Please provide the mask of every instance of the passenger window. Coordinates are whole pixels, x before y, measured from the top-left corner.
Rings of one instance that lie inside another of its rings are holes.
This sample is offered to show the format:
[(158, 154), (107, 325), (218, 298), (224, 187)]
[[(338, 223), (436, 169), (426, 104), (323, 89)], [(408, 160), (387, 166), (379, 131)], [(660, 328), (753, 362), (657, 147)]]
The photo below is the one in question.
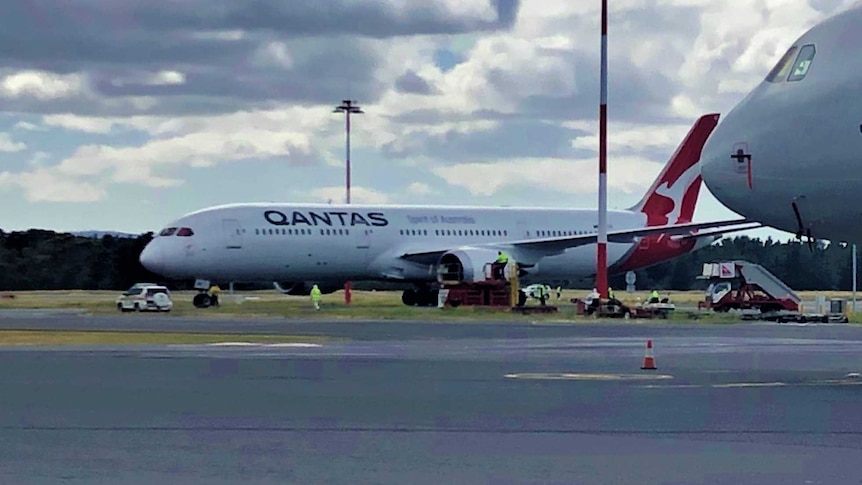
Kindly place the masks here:
[(798, 48), (796, 46), (792, 46), (778, 62), (766, 77), (766, 82), (779, 83), (783, 81), (789, 73), (793, 63), (792, 61), (797, 52)]
[(805, 78), (809, 70), (814, 57), (816, 53), (816, 49), (813, 44), (809, 44), (802, 47), (796, 59), (792, 72), (788, 78), (788, 82), (795, 82), (800, 81)]

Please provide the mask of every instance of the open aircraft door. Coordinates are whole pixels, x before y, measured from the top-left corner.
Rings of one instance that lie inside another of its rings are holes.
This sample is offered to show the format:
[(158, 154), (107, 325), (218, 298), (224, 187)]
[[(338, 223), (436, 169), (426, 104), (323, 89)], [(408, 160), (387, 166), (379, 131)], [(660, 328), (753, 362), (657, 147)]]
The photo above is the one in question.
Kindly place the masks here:
[(226, 247), (229, 249), (238, 249), (242, 248), (242, 229), (237, 219), (223, 219), (223, 229), (226, 241)]

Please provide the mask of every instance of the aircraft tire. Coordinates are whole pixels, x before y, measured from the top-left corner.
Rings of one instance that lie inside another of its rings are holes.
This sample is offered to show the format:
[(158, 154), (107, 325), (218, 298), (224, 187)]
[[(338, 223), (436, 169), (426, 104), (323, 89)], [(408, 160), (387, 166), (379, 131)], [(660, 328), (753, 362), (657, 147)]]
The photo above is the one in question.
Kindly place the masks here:
[(193, 305), (197, 308), (206, 308), (210, 306), (210, 298), (204, 293), (198, 293), (193, 299)]
[(402, 294), (402, 304), (409, 306), (414, 306), (418, 303), (419, 299), (418, 293), (414, 290), (405, 290)]
[(431, 307), (437, 306), (437, 302), (439, 293), (438, 291), (427, 290), (419, 293), (420, 297), (420, 306)]

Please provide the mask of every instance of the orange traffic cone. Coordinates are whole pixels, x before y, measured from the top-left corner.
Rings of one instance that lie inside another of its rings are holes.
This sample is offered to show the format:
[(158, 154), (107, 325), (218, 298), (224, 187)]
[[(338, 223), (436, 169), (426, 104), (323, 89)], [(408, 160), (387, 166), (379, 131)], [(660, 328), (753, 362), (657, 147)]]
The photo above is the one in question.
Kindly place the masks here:
[(653, 354), (653, 350), (652, 339), (647, 340), (644, 360), (641, 369), (644, 370), (657, 370)]

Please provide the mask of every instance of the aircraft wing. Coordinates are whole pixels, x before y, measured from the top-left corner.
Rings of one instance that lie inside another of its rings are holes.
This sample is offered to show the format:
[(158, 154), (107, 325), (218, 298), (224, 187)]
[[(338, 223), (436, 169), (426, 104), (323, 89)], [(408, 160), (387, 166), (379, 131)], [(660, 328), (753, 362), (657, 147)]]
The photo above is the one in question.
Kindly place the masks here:
[[(692, 238), (709, 237), (725, 233), (758, 228), (762, 224), (742, 219), (700, 223), (693, 223), (648, 227), (637, 229), (608, 232), (608, 241), (615, 243), (636, 243), (639, 238), (657, 234), (665, 234), (681, 240)], [(502, 249), (512, 253), (515, 260), (527, 264), (533, 264), (543, 257), (561, 253), (567, 249), (597, 243), (597, 234), (585, 234), (587, 235), (567, 236), (506, 242), (497, 242), (470, 244), (472, 248)], [(442, 249), (429, 249), (401, 253), (400, 258), (424, 264), (434, 264), (445, 253), (455, 248)], [(706, 233), (694, 232), (704, 229), (717, 229)]]
[[(761, 227), (761, 224), (743, 219), (716, 221), (704, 223), (693, 223), (648, 227), (630, 230), (608, 231), (608, 241), (612, 243), (636, 243), (640, 238), (652, 235), (661, 234), (685, 238), (713, 236), (727, 232), (751, 229)], [(598, 235), (594, 234), (576, 236), (570, 236), (510, 242), (506, 244), (515, 252), (539, 252), (546, 256), (560, 253), (567, 249), (585, 245), (597, 243)], [(721, 228), (721, 230), (712, 231), (708, 234), (700, 234), (697, 230)], [(518, 260), (517, 254), (514, 259)]]

